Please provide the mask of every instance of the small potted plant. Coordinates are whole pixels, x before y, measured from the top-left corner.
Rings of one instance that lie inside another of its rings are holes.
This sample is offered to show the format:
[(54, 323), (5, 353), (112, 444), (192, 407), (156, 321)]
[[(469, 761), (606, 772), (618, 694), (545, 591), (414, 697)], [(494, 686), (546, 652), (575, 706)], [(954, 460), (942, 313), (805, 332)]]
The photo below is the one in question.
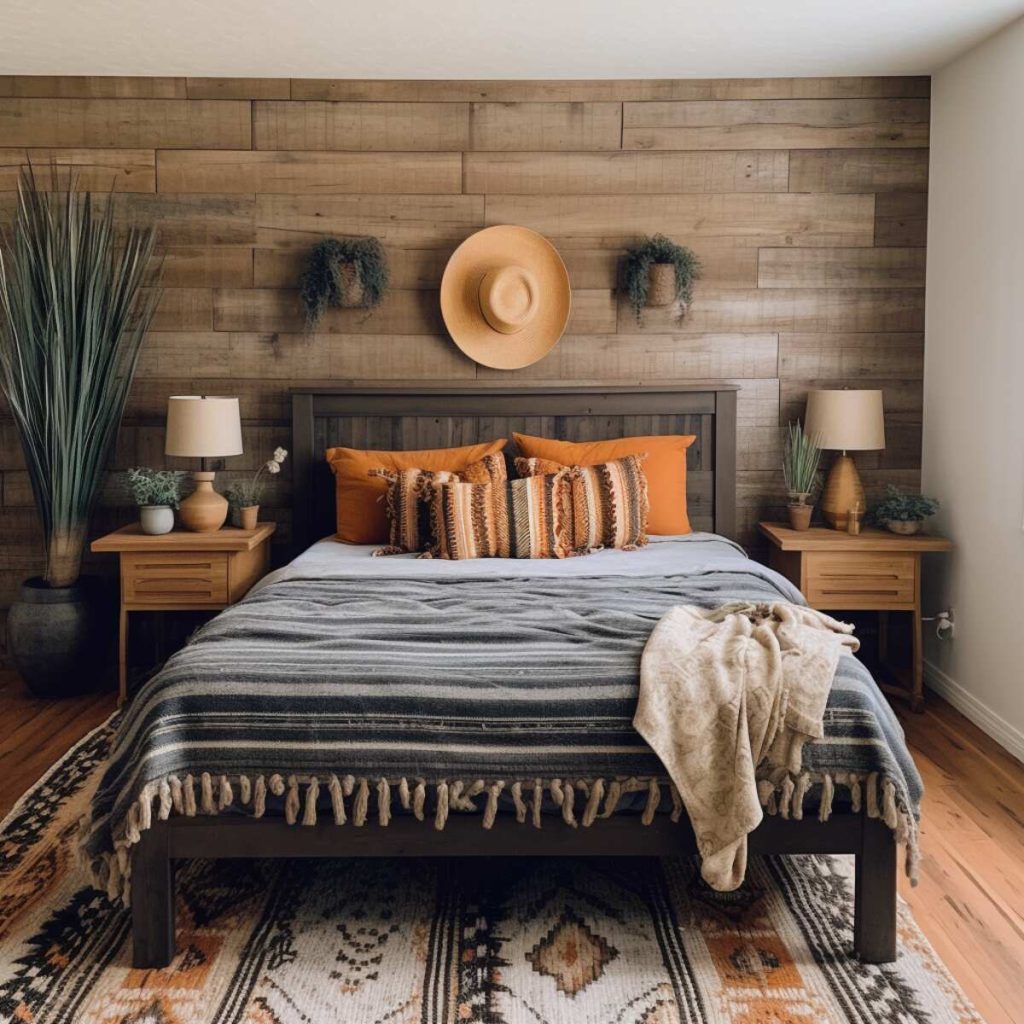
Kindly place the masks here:
[(140, 526), (143, 533), (150, 535), (168, 534), (174, 527), (174, 510), (180, 503), (182, 481), (185, 475), (184, 471), (160, 470), (138, 467), (127, 470), (128, 483), (140, 513)]
[(871, 508), (867, 519), (872, 524), (884, 526), (892, 532), (904, 535), (912, 535), (918, 533), (924, 520), (934, 515), (940, 509), (940, 503), (936, 499), (918, 494), (907, 493), (890, 484), (887, 488), (886, 498)]
[(648, 306), (668, 306), (675, 302), (679, 304), (678, 319), (682, 319), (692, 301), (694, 282), (701, 276), (701, 262), (693, 251), (674, 242), (661, 234), (645, 237), (640, 242), (626, 250), (625, 265), (625, 283), (628, 300), (637, 322), (641, 323), (643, 307)]
[(250, 480), (234, 484), (227, 492), (227, 497), (232, 509), (232, 521), (235, 522), (235, 513), (237, 510), (237, 525), (246, 530), (252, 530), (256, 528), (258, 521), (259, 506), (265, 484), (263, 473), (274, 475), (279, 473), (288, 453), (284, 448), (277, 447), (271, 457), (261, 466)]
[(389, 277), (386, 256), (382, 245), (375, 237), (343, 239), (327, 238), (316, 244), (311, 251), (300, 285), (300, 296), (305, 313), (307, 330), (314, 331), (328, 307), (349, 308), (372, 308), (379, 304), (388, 284)]
[(808, 500), (816, 484), (821, 451), (816, 438), (808, 437), (799, 420), (788, 424), (784, 437), (783, 454), (783, 472), (789, 499), (788, 514), (791, 527), (795, 530), (809, 529), (813, 506)]

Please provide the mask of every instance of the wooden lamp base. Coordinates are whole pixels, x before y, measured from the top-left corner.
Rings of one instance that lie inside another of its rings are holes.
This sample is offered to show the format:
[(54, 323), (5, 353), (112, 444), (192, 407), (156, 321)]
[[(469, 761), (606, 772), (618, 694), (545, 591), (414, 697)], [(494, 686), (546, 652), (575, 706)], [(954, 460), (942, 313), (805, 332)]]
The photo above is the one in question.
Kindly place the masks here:
[(845, 453), (836, 457), (829, 474), (822, 495), (820, 505), (824, 519), (833, 527), (840, 530), (846, 530), (849, 510), (857, 504), (863, 512), (865, 500), (864, 490), (853, 458)]
[(179, 521), (185, 529), (195, 532), (214, 532), (222, 527), (228, 515), (229, 505), (227, 499), (212, 489), (216, 473), (207, 471), (192, 473), (196, 484), (196, 489), (192, 494), (181, 502), (179, 513)]

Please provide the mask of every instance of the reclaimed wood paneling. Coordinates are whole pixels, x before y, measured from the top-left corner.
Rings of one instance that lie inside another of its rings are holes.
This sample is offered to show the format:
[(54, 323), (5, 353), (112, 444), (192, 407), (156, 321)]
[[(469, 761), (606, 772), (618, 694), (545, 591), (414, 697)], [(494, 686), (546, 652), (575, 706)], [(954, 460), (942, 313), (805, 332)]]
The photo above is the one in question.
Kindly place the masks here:
[(470, 108), (470, 142), (468, 148), (477, 151), (506, 151), (553, 150), (560, 151), (615, 150), (620, 148), (622, 125), (622, 104), (617, 102), (549, 103), (473, 103)]
[(623, 299), (619, 304), (619, 330), (646, 333), (702, 333), (729, 330), (803, 333), (812, 332), (849, 332), (922, 331), (924, 326), (924, 289), (884, 289), (790, 288), (786, 289), (742, 289), (704, 290), (684, 319), (680, 322), (673, 307), (645, 310), (642, 323), (635, 324), (632, 311)]
[(688, 194), (746, 192), (785, 192), (789, 187), (789, 153), (785, 151), (646, 153), (616, 151), (604, 153), (496, 153), (474, 152), (465, 154), (464, 191), (471, 193), (508, 193), (551, 195), (624, 194)]
[(251, 145), (251, 106), (248, 102), (230, 101), (144, 99), (36, 99), (0, 98), (0, 138), (6, 146), (29, 146), (117, 148), (172, 148), (245, 149)]
[(163, 77), (90, 76), (9, 76), (0, 76), (0, 96), (27, 98), (106, 98), (129, 99), (187, 99), (185, 78)]
[[(322, 333), (389, 335), (394, 334), (422, 334), (445, 335), (437, 291), (391, 289), (376, 309), (329, 309), (317, 329)], [(296, 291), (271, 289), (219, 289), (214, 294), (214, 328), (219, 331), (266, 332), (299, 332), (303, 329), (304, 317)], [(578, 290), (573, 293), (569, 329), (582, 333), (614, 333), (616, 329), (616, 304), (613, 292), (601, 290)]]
[(296, 100), (445, 102), (476, 101), (511, 102), (544, 102), (710, 100), (784, 99), (807, 98), (929, 97), (931, 79), (923, 77), (889, 77), (605, 80), (483, 80), (426, 81), (410, 80), (293, 79), (291, 99)]
[(291, 96), (290, 79), (268, 78), (194, 78), (187, 78), (186, 86), (188, 99), (288, 100)]
[[(928, 77), (595, 81), (367, 81), (236, 78), (0, 77), (0, 224), (10, 219), (18, 169), (28, 159), (46, 171), (51, 158), (76, 170), (103, 203), (112, 184), (119, 223), (155, 221), (163, 254), (163, 298), (145, 346), (95, 528), (125, 522), (123, 471), (132, 464), (161, 465), (166, 398), (170, 393), (230, 393), (241, 398), (246, 454), (223, 463), (224, 480), (255, 467), (267, 450), (286, 440), (292, 388), (379, 382), (441, 386), (456, 379), (499, 388), (514, 381), (636, 384), (671, 381), (736, 384), (741, 537), (756, 544), (754, 525), (767, 514), (784, 515), (779, 427), (799, 414), (809, 387), (883, 387), (887, 411), (887, 449), (858, 457), (870, 493), (891, 481), (914, 486), (919, 476), (922, 391), (924, 249), (927, 211)], [(543, 360), (513, 373), (478, 367), (447, 338), (436, 294), (451, 252), (473, 231), (497, 223), (523, 224), (545, 233), (560, 249), (573, 287), (573, 314), (566, 336)], [(317, 333), (307, 333), (296, 292), (311, 246), (323, 237), (379, 236), (387, 251), (392, 287), (379, 309), (330, 311)], [(676, 308), (646, 309), (638, 322), (622, 296), (623, 251), (641, 235), (659, 232), (692, 247), (704, 264), (694, 303), (681, 321)], [(40, 570), (38, 526), (10, 412), (0, 398), (0, 532), (0, 609), (20, 579)], [(288, 474), (281, 475), (266, 502), (286, 546), (290, 525)]]
[(870, 248), (760, 248), (758, 264), (758, 288), (885, 288), (902, 287), (923, 288), (925, 283), (925, 248)]
[(460, 153), (347, 153), (256, 151), (169, 150), (158, 153), (157, 164), (161, 190), (182, 193), (274, 193), (316, 195), (339, 193), (458, 193), (462, 191), (462, 157)]
[(879, 246), (925, 246), (927, 239), (927, 193), (880, 193), (876, 197), (874, 245)]
[(818, 196), (779, 194), (730, 194), (689, 196), (543, 196), (491, 195), (487, 197), (486, 218), (488, 224), (516, 223), (526, 225), (550, 237), (556, 244), (572, 248), (593, 246), (618, 248), (633, 243), (638, 235), (658, 232), (689, 241), (698, 251), (702, 238), (742, 238), (767, 246), (794, 245), (871, 245), (874, 231), (874, 196)]
[[(776, 334), (742, 334), (698, 335), (676, 334), (654, 335), (617, 333), (613, 335), (567, 335), (540, 361), (520, 371), (516, 379), (597, 381), (612, 379), (627, 381), (706, 380), (737, 378), (746, 380), (777, 377), (778, 339)], [(507, 380), (509, 375), (503, 371), (480, 367), (479, 377)]]
[(463, 195), (453, 196), (379, 196), (373, 195), (317, 197), (272, 195), (259, 195), (256, 201), (256, 245), (262, 248), (300, 248), (305, 250), (325, 235), (376, 235), (384, 245), (417, 248), (441, 246), (455, 247), (476, 230), (484, 226), (484, 197)]
[(894, 378), (919, 380), (923, 377), (924, 335), (918, 332), (874, 333), (799, 334), (781, 333), (779, 337), (779, 378), (786, 379), (830, 378), (845, 381), (852, 387), (859, 387), (865, 378)]
[(253, 106), (253, 149), (277, 150), (400, 151), (406, 150), (459, 151), (469, 147), (469, 105), (442, 103), (297, 103), (256, 100)]
[(79, 188), (100, 192), (156, 192), (155, 154), (153, 150), (139, 149), (85, 149), (33, 148), (0, 149), (0, 191), (16, 190), (22, 169), (32, 165), (38, 183), (45, 187), (53, 182), (52, 170), (56, 169), (58, 186), (65, 186), (71, 175), (76, 181)]
[(915, 99), (841, 99), (833, 100), (804, 99), (791, 100), (708, 102), (659, 102), (623, 104), (623, 149), (660, 150), (778, 148), (803, 149), (874, 147), (920, 147), (928, 145), (928, 101)]
[(163, 267), (162, 284), (166, 287), (188, 288), (193, 287), (253, 287), (253, 249), (241, 246), (212, 246), (176, 246), (163, 249)]
[(926, 192), (928, 180), (928, 149), (831, 149), (827, 150), (796, 150), (790, 153), (789, 190), (793, 192), (832, 193), (873, 193), (897, 191)]

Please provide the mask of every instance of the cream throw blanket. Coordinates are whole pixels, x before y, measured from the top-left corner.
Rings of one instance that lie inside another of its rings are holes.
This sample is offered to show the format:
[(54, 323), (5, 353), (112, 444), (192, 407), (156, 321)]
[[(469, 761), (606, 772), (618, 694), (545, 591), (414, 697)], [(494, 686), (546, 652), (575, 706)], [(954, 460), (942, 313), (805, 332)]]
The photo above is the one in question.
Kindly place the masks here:
[(746, 873), (747, 836), (763, 818), (755, 773), (760, 766), (800, 773), (803, 742), (823, 736), (823, 714), (841, 650), (860, 648), (850, 626), (809, 608), (781, 602), (768, 605), (732, 604), (711, 611), (690, 605), (670, 608), (654, 629), (643, 651), (639, 699), (633, 725), (660, 758), (682, 798), (695, 833), (705, 881), (719, 891), (731, 891), (740, 885)]

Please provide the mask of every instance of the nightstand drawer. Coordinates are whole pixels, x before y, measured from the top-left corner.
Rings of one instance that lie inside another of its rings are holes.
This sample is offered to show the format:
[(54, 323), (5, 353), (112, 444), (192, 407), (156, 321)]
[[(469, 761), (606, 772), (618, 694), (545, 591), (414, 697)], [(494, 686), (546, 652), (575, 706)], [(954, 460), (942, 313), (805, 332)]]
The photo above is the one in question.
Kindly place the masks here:
[(886, 607), (913, 606), (916, 595), (916, 557), (912, 555), (892, 554), (877, 552), (806, 552), (806, 598), (811, 605), (818, 608), (851, 609), (881, 609)]
[(124, 552), (122, 556), (122, 600), (128, 604), (144, 604), (165, 605), (169, 604), (222, 605), (228, 603), (228, 555), (222, 552), (202, 553), (163, 552), (145, 553)]

